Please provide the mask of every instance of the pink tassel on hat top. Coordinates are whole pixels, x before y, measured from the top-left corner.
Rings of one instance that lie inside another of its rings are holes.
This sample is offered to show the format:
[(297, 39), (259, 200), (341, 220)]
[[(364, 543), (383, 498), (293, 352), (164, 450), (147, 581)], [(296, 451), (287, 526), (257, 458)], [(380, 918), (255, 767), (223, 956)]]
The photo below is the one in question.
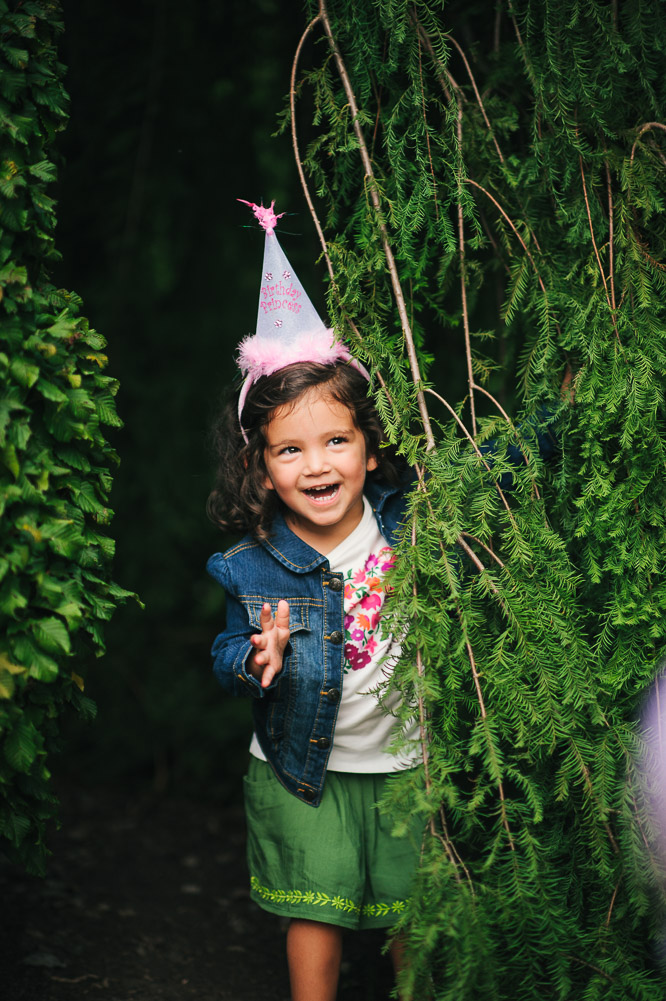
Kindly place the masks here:
[(275, 200), (272, 201), (270, 207), (267, 208), (262, 205), (257, 205), (243, 199), (237, 198), (238, 201), (249, 206), (252, 210), (259, 223), (267, 233), (272, 233), (276, 227), (278, 219), (285, 215), (285, 213), (275, 214), (274, 210)]

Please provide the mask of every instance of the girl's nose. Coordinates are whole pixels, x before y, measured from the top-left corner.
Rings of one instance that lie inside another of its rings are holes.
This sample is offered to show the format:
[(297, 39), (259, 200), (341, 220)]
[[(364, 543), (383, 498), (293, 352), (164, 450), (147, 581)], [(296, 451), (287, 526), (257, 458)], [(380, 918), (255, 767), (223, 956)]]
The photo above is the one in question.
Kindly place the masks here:
[(311, 475), (318, 475), (330, 471), (331, 466), (329, 457), (325, 449), (316, 448), (308, 450), (306, 456), (305, 473)]

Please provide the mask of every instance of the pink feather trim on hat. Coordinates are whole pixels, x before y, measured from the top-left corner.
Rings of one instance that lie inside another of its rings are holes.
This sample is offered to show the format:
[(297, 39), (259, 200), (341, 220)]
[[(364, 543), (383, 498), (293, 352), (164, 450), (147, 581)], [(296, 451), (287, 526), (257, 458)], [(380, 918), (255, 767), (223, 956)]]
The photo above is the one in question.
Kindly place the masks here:
[(351, 360), (351, 354), (343, 343), (334, 339), (332, 330), (326, 331), (302, 332), (285, 342), (276, 337), (269, 338), (252, 335), (245, 338), (239, 345), (238, 364), (244, 375), (251, 375), (254, 381), (262, 376), (269, 375), (288, 365), (298, 362), (312, 362), (324, 364)]
[(328, 345), (320, 333), (302, 335), (288, 344), (282, 345), (276, 338), (269, 342), (254, 335), (246, 337), (239, 346), (239, 366), (246, 377), (240, 391), (238, 403), (238, 417), (241, 431), (244, 441), (248, 442), (247, 434), (242, 424), (242, 415), (248, 393), (252, 385), (262, 376), (270, 375), (291, 364), (313, 362), (321, 364), (333, 364), (337, 362), (346, 362), (358, 371), (366, 380), (370, 381), (370, 377), (365, 367), (352, 355), (344, 344), (334, 339), (332, 330), (328, 330), (331, 339)]

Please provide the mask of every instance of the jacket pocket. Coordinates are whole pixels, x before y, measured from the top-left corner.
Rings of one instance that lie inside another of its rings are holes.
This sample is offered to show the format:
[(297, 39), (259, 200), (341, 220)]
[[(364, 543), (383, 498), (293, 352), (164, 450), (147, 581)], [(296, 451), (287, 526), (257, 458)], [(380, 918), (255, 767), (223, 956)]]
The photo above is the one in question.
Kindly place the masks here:
[[(284, 653), (282, 670), (279, 675), (276, 686), (272, 692), (266, 710), (265, 724), (268, 737), (273, 743), (277, 743), (293, 728), (290, 722), (296, 714), (303, 684), (302, 672), (312, 638), (310, 626), (311, 604), (302, 600), (285, 597), (290, 607), (290, 639)], [(274, 616), (276, 612), (278, 600), (267, 598), (262, 600), (247, 602), (246, 606), (251, 626), (260, 632), (260, 615), (264, 603), (270, 603)]]

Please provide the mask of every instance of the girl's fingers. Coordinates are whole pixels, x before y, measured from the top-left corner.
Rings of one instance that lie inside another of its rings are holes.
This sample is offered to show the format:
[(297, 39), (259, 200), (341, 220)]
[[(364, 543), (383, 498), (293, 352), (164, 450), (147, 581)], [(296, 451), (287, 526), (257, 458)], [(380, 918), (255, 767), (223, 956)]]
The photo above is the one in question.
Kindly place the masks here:
[(261, 679), (261, 687), (265, 688), (269, 686), (275, 676), (279, 672), (274, 668), (269, 666), (263, 671)]
[(274, 622), (272, 611), (269, 603), (264, 603), (260, 615), (260, 625), (263, 631), (266, 631), (273, 628)]
[[(269, 686), (274, 678), (282, 669), (282, 652), (288, 638), (289, 630), (289, 605), (287, 601), (279, 600), (274, 618), (271, 606), (268, 602), (262, 605), (259, 624), (262, 632), (251, 636), (250, 641), (255, 650), (254, 663), (259, 668), (263, 668), (260, 685), (265, 688)], [(286, 639), (279, 635), (279, 631), (286, 631), (287, 635)]]
[(275, 620), (276, 628), (289, 629), (289, 623), (290, 611), (288, 602), (285, 600), (280, 600), (277, 606)]

